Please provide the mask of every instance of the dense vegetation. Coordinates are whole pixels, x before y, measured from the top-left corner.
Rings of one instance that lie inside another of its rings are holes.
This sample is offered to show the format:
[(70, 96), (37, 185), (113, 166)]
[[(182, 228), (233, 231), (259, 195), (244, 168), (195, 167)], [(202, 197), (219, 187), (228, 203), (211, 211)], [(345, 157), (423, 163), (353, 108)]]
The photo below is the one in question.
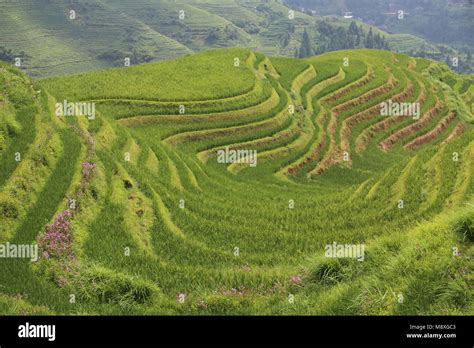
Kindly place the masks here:
[[(0, 63), (0, 243), (38, 243), (41, 257), (36, 264), (24, 259), (0, 259), (0, 314), (421, 314), (474, 314), (472, 297), (474, 132), (472, 127), (473, 77), (457, 75), (443, 64), (381, 50), (345, 50), (302, 59), (270, 57), (243, 49), (223, 49), (192, 55), (182, 59), (71, 76), (33, 80), (11, 65)], [(389, 100), (421, 103), (421, 118), (380, 116), (379, 103)], [(96, 103), (96, 118), (56, 116), (55, 103), (65, 100)], [(365, 260), (325, 257), (326, 244), (365, 244)], [(218, 163), (218, 151), (225, 148), (258, 151), (258, 163), (254, 168), (247, 163)]]
[(296, 55), (297, 57), (302, 58), (308, 57), (314, 54), (320, 54), (326, 52), (347, 49), (361, 48), (380, 49), (389, 49), (389, 44), (385, 37), (377, 32), (375, 35), (371, 27), (367, 33), (362, 26), (357, 26), (356, 22), (352, 21), (347, 29), (343, 27), (329, 24), (325, 22), (319, 22), (316, 29), (318, 33), (317, 39), (314, 43), (310, 38), (307, 29), (304, 30), (300, 48)]
[[(429, 58), (441, 61), (450, 61), (449, 65), (459, 73), (472, 73), (474, 69), (474, 61), (472, 57), (473, 38), (471, 34), (474, 29), (473, 23), (474, 11), (473, 0), (338, 0), (284, 0), (288, 6), (310, 14), (321, 16), (343, 16), (347, 14), (368, 24), (373, 25), (387, 32), (399, 34), (388, 38), (389, 44), (399, 52), (406, 53), (412, 56)], [(452, 57), (457, 57), (459, 61), (458, 66), (454, 67), (451, 62)], [(400, 20), (398, 11), (404, 11)]]
[[(285, 0), (285, 3), (291, 6), (303, 7), (307, 10), (315, 10), (322, 15), (343, 15), (348, 12), (368, 23), (372, 23), (377, 26), (386, 28), (390, 32), (409, 33), (426, 39), (432, 42), (473, 46), (474, 40), (471, 34), (472, 28), (472, 19), (474, 15), (473, 0), (380, 0), (376, 1), (368, 0)], [(406, 14), (402, 21), (398, 20), (396, 12), (402, 9)]]

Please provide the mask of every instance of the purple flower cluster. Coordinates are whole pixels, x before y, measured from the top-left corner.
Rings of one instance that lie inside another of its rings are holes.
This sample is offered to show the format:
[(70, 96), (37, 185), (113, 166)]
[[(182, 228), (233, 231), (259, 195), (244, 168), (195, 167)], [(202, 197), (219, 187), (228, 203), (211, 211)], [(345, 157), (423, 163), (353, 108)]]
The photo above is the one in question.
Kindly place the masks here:
[(84, 162), (83, 164), (82, 162), (82, 167), (83, 175), (84, 179), (88, 182), (90, 181), (91, 177), (96, 166), (95, 164), (88, 162)]
[(62, 258), (65, 257), (72, 257), (72, 235), (70, 219), (72, 215), (69, 210), (65, 210), (57, 216), (53, 223), (46, 226), (45, 231), (38, 239), (38, 245), (41, 251), (42, 256), (47, 259), (54, 257)]

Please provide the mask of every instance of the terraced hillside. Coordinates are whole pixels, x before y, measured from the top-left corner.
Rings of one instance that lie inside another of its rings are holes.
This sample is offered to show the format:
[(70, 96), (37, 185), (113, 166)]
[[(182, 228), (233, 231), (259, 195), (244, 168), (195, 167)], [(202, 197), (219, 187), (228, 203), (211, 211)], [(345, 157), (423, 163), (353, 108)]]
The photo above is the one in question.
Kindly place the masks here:
[[(242, 0), (87, 0), (74, 1), (42, 0), (0, 0), (0, 59), (13, 63), (20, 57), (22, 69), (32, 77), (40, 77), (79, 73), (109, 67), (123, 67), (127, 58), (134, 64), (176, 58), (194, 52), (223, 47), (246, 47), (270, 55), (281, 55), (294, 57), (300, 48), (304, 31), (309, 33), (313, 51), (320, 52), (345, 48), (358, 48), (366, 46), (334, 46), (324, 42), (321, 25), (333, 33), (338, 33), (338, 41), (348, 40), (346, 32), (351, 22), (341, 17), (323, 17), (294, 11), (294, 18), (290, 19), (290, 9), (278, 1)], [(435, 58), (444, 61), (446, 57), (459, 57), (460, 68), (469, 60), (452, 49), (445, 47), (442, 51), (422, 39), (408, 35), (391, 34), (357, 21), (357, 26), (363, 29), (364, 35), (368, 35), (370, 28), (377, 34), (384, 36), (390, 43), (391, 49), (401, 53), (416, 53), (421, 47), (423, 52), (433, 54)], [(2, 57), (3, 48), (9, 53)], [(358, 41), (364, 41), (363, 35)]]
[[(220, 49), (189, 56), (177, 60), (33, 81), (12, 66), (0, 65), (0, 219), (0, 243), (39, 243), (40, 259), (35, 263), (22, 259), (0, 259), (0, 314), (26, 314), (309, 314), (473, 314), (472, 288), (474, 136), (471, 111), (473, 100), (472, 76), (458, 76), (439, 63), (384, 51), (370, 50), (339, 51), (306, 59), (272, 58), (244, 49)], [(420, 104), (419, 117), (381, 116), (380, 105), (387, 101)], [(96, 107), (94, 117), (57, 115), (57, 103), (85, 102)], [(326, 257), (327, 245), (363, 244), (363, 259)], [(223, 153), (257, 153), (254, 162), (222, 160)]]

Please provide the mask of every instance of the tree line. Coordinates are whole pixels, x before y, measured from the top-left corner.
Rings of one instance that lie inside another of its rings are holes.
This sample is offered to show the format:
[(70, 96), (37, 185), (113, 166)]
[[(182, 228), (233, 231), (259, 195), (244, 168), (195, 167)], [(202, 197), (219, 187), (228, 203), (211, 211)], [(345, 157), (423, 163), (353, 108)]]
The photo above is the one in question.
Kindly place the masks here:
[(16, 54), (10, 49), (0, 46), (0, 60), (3, 61), (7, 62), (11, 64), (14, 62), (15, 58), (22, 58), (23, 60), (27, 58), (31, 58), (23, 51), (19, 52), (21, 53)]
[(352, 21), (348, 28), (332, 25), (325, 22), (320, 22), (316, 24), (315, 32), (317, 33), (315, 38), (312, 39), (307, 29), (303, 31), (300, 48), (295, 51), (295, 57), (303, 58), (330, 51), (359, 48), (380, 49), (389, 50), (389, 45), (385, 37), (376, 32), (375, 35), (371, 27), (367, 33), (361, 25), (357, 26), (356, 22)]

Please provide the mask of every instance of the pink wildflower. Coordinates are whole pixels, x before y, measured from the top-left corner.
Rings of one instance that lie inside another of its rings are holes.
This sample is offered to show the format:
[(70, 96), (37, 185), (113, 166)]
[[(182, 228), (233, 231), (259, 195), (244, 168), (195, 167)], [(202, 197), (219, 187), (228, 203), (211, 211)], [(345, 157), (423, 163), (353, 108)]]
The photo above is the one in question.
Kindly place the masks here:
[(291, 276), (290, 278), (290, 282), (293, 284), (298, 285), (302, 283), (302, 277), (298, 275), (294, 275), (296, 276)]
[(53, 223), (46, 226), (45, 231), (38, 239), (38, 245), (42, 253), (45, 258), (56, 257), (68, 257), (72, 256), (72, 236), (70, 219), (72, 215), (68, 209), (59, 214), (53, 222)]

